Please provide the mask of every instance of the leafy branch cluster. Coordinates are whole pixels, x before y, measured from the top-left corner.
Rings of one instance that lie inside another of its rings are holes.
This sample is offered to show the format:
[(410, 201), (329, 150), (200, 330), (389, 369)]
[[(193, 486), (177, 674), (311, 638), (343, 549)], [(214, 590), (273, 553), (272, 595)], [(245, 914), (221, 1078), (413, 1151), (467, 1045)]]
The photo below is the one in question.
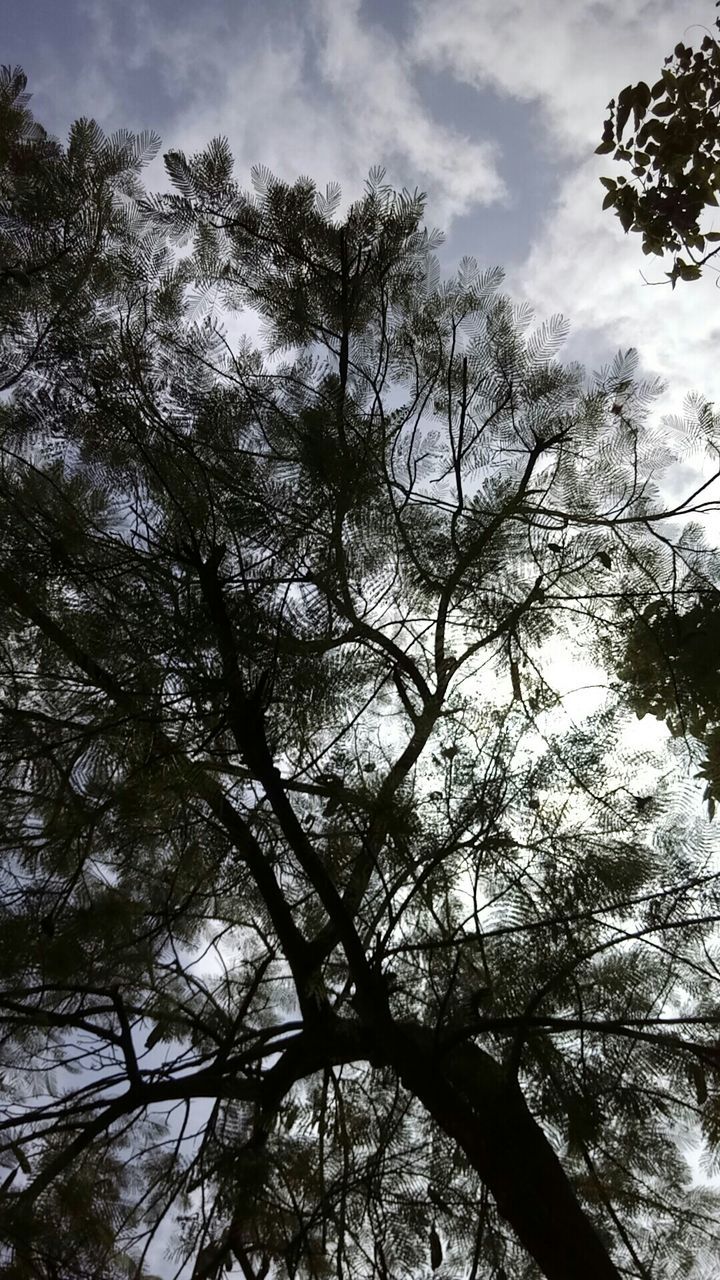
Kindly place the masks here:
[(624, 662), (620, 664), (619, 675), (627, 681), (630, 702), (639, 717), (650, 714), (664, 719), (673, 736), (694, 739), (703, 744), (706, 754), (698, 776), (706, 781), (705, 797), (712, 818), (720, 791), (720, 708), (718, 698), (720, 689), (718, 611), (716, 590), (698, 595), (690, 607), (677, 609), (654, 602), (645, 608), (628, 631), (625, 646)]
[[(668, 275), (673, 287), (678, 280), (698, 280), (704, 266), (720, 249), (708, 247), (720, 238), (720, 230), (701, 230), (700, 217), (707, 206), (716, 207), (720, 178), (720, 46), (714, 36), (707, 33), (696, 51), (680, 42), (667, 59), (659, 79), (651, 88), (644, 82), (626, 86), (609, 104), (601, 143), (595, 152), (629, 164), (632, 177), (601, 178), (607, 191), (602, 208), (613, 208), (625, 231), (640, 232), (644, 254), (674, 254), (673, 266)], [(631, 114), (633, 119), (633, 133), (624, 137)]]

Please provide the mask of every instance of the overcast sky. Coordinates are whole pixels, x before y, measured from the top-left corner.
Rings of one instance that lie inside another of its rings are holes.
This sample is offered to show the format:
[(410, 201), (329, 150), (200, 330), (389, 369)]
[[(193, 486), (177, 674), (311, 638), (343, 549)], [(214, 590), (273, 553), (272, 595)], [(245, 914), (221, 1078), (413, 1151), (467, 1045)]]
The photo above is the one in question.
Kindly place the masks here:
[[(154, 128), (166, 146), (192, 151), (220, 132), (231, 139), (241, 181), (258, 161), (287, 179), (306, 172), (320, 184), (339, 178), (349, 198), (357, 194), (371, 165), (383, 164), (391, 181), (428, 191), (428, 220), (449, 233), (442, 257), (448, 269), (465, 253), (506, 268), (509, 291), (532, 302), (541, 318), (561, 310), (572, 324), (568, 354), (595, 368), (620, 347), (637, 346), (646, 371), (660, 374), (669, 386), (666, 407), (677, 407), (692, 388), (720, 402), (720, 295), (711, 272), (704, 281), (676, 289), (643, 285), (641, 268), (662, 279), (660, 260), (642, 257), (638, 236), (625, 236), (614, 216), (600, 211), (603, 192), (596, 179), (613, 166), (595, 154), (608, 99), (629, 81), (657, 79), (663, 58), (680, 39), (698, 43), (716, 15), (712, 0), (452, 0), (220, 0), (3, 0), (3, 61), (22, 64), (28, 73), (36, 114), (53, 132), (63, 135), (74, 117), (93, 114), (105, 128)], [(162, 181), (158, 159), (148, 181)]]

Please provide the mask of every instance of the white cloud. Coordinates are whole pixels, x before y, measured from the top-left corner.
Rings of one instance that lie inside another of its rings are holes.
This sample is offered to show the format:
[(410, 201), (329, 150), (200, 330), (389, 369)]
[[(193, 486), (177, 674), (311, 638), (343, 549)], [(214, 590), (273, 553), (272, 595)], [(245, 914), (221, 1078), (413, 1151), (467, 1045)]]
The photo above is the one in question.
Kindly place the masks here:
[[(717, 368), (717, 352), (720, 339), (720, 296), (710, 272), (697, 283), (680, 285), (673, 291), (665, 280), (662, 260), (642, 255), (639, 235), (625, 235), (616, 218), (601, 210), (602, 191), (596, 179), (603, 166), (592, 156), (563, 182), (556, 205), (546, 213), (541, 231), (510, 283), (544, 313), (560, 311), (570, 318), (574, 332), (583, 331), (583, 346), (590, 346), (594, 336), (600, 349), (637, 346), (647, 369), (657, 372), (669, 383), (669, 397), (675, 405), (693, 388), (700, 389), (712, 399), (720, 399), (720, 379)], [(648, 281), (663, 283), (643, 283), (642, 272)]]
[(334, 0), (317, 0), (313, 7), (321, 40), (319, 61), (324, 82), (330, 87), (341, 110), (343, 146), (347, 145), (362, 169), (387, 158), (411, 185), (420, 180), (432, 188), (433, 210), (447, 222), (455, 215), (504, 198), (505, 189), (496, 167), (499, 149), (495, 143), (473, 140), (434, 121), (422, 103), (410, 77), (407, 54), (386, 30), (374, 29), (361, 21), (359, 0), (346, 0), (341, 6)]
[(495, 142), (474, 139), (435, 120), (413, 84), (414, 65), (401, 44), (385, 30), (370, 26), (360, 12), (359, 0), (313, 0), (298, 9), (283, 9), (281, 22), (272, 7), (264, 17), (252, 7), (215, 5), (183, 10), (182, 21), (170, 26), (148, 0), (127, 0), (124, 12), (122, 66), (107, 42), (113, 6), (106, 8), (100, 1), (88, 30), (90, 64), (101, 67), (112, 86), (126, 71), (146, 71), (177, 104), (163, 142), (186, 151), (202, 148), (217, 133), (228, 136), (236, 158), (238, 177), (245, 182), (251, 165), (261, 163), (288, 180), (307, 173), (320, 185), (339, 179), (349, 199), (356, 197), (371, 166), (385, 165), (392, 183), (426, 188), (431, 194), (431, 216), (447, 226), (454, 217), (503, 199), (506, 193), (497, 165), (499, 149)]
[(554, 143), (574, 154), (585, 153), (589, 140), (599, 140), (605, 105), (625, 83), (645, 78), (655, 82), (663, 59), (686, 31), (691, 42), (694, 34), (688, 23), (708, 21), (708, 6), (698, 4), (694, 14), (685, 0), (628, 4), (626, 0), (575, 0), (570, 4), (517, 0), (455, 0), (450, 21), (445, 0), (415, 0), (416, 23), (412, 42), (413, 56), (420, 62), (443, 69), (475, 87), (490, 87), (540, 106)]

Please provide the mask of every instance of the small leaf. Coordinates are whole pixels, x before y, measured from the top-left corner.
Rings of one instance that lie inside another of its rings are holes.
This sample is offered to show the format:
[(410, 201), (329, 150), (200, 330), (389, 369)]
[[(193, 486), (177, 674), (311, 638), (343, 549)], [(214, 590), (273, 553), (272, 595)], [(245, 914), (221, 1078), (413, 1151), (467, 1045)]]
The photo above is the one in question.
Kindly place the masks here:
[(159, 1022), (150, 1032), (146, 1039), (145, 1044), (145, 1049), (152, 1049), (155, 1045), (161, 1041), (163, 1033)]
[(29, 1161), (21, 1145), (15, 1142), (10, 1142), (11, 1149), (22, 1171), (26, 1176), (30, 1176), (32, 1171)]
[(610, 191), (614, 191), (617, 186), (617, 182), (613, 179), (606, 177), (600, 177), (599, 181), (603, 185)]
[(658, 139), (662, 137), (664, 131), (664, 127), (660, 120), (650, 118), (646, 120), (637, 133), (636, 138), (636, 148), (644, 148), (652, 138)]
[(614, 142), (603, 142), (595, 148), (595, 154), (603, 155), (608, 154), (614, 150)]
[(618, 210), (618, 215), (624, 230), (627, 234), (632, 226), (635, 216), (634, 209), (625, 206)]
[(628, 85), (619, 93), (616, 117), (616, 135), (619, 142), (623, 132), (629, 118), (632, 107), (633, 97), (633, 91), (632, 86)]
[(441, 1265), (443, 1257), (442, 1245), (436, 1229), (433, 1227), (430, 1232), (430, 1248), (431, 1266), (433, 1271), (437, 1270)]
[(634, 119), (634, 129), (638, 129), (641, 121), (644, 117), (651, 100), (651, 91), (646, 83), (641, 81), (634, 87), (632, 98), (632, 107)]

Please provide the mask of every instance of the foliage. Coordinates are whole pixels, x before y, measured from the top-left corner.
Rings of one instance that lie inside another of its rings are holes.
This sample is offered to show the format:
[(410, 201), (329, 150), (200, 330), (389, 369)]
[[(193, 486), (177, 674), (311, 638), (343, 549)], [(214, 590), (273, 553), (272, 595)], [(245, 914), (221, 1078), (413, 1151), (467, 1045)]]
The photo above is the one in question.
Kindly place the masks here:
[(630, 704), (640, 718), (649, 713), (665, 720), (673, 736), (697, 741), (703, 745), (706, 754), (698, 775), (706, 782), (705, 797), (712, 818), (720, 792), (720, 614), (717, 589), (711, 589), (679, 608), (673, 601), (652, 603), (636, 617), (628, 629), (618, 673), (626, 683), (626, 693)]
[[(653, 387), (639, 383), (630, 351), (592, 378), (557, 361), (562, 322), (539, 326), (500, 294), (501, 275), (466, 259), (453, 279), (441, 283), (419, 193), (392, 192), (378, 171), (341, 217), (338, 192), (254, 173), (254, 195), (239, 188), (222, 139), (196, 157), (167, 156), (173, 195), (145, 197), (137, 173), (145, 142), (77, 124), (66, 149), (32, 130), (18, 74), (4, 79), (2, 223), (5, 398), (0, 405), (0, 775), (2, 790), (0, 1033), (3, 1275), (14, 1280), (146, 1276), (162, 1232), (179, 1269), (191, 1259), (195, 1280), (235, 1269), (245, 1276), (537, 1276), (697, 1275), (718, 1250), (715, 1194), (693, 1186), (682, 1153), (687, 1134), (701, 1129), (710, 1161), (719, 1147), (715, 928), (720, 898), (711, 833), (677, 779), (655, 789), (664, 758), (622, 751), (626, 711), (608, 689), (591, 710), (573, 707), (553, 684), (558, 655), (586, 663), (622, 636), (628, 613), (670, 592), (679, 555), (692, 590), (706, 570), (703, 546), (676, 539), (659, 498), (656, 481), (673, 457), (650, 427)], [(265, 326), (266, 350), (230, 342), (221, 317), (231, 308), (251, 308)], [(704, 413), (702, 439), (717, 448), (720, 421)]]
[[(680, 42), (666, 60), (659, 79), (651, 88), (644, 82), (626, 86), (610, 103), (598, 154), (607, 154), (629, 166), (632, 177), (600, 178), (606, 190), (603, 208), (613, 208), (625, 231), (640, 232), (644, 254), (674, 254), (673, 268), (667, 273), (674, 288), (677, 280), (698, 280), (704, 267), (720, 250), (711, 246), (720, 239), (720, 229), (701, 229), (700, 217), (707, 207), (716, 207), (720, 183), (720, 46), (714, 35), (707, 33), (696, 51)], [(632, 114), (632, 133), (624, 134)]]

